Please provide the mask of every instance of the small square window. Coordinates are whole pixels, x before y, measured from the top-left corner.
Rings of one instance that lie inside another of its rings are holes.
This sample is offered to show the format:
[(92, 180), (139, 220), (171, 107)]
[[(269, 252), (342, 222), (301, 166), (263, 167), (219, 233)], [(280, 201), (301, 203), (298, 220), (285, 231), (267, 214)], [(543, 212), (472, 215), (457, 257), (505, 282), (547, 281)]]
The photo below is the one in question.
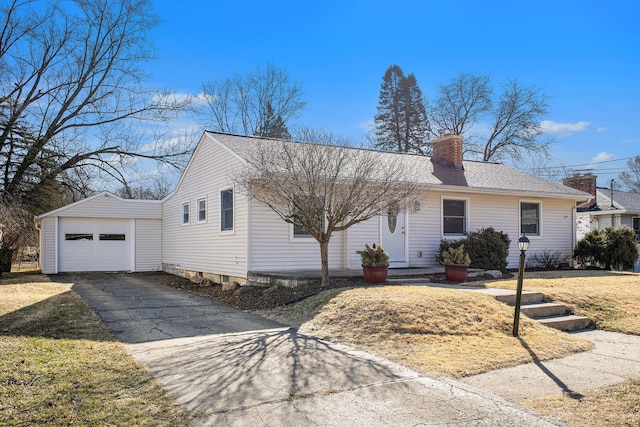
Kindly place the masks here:
[(189, 207), (189, 203), (184, 203), (182, 206), (182, 224), (189, 224), (190, 219), (189, 216), (189, 211), (190, 211)]
[(198, 211), (198, 222), (205, 222), (206, 220), (206, 199), (199, 199), (197, 203)]

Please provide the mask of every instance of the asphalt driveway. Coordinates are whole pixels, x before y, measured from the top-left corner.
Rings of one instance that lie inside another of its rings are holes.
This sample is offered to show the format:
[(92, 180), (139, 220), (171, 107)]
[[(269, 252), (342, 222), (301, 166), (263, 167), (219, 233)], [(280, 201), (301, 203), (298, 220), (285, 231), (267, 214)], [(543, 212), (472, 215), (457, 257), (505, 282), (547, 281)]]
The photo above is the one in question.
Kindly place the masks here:
[(432, 378), (352, 348), (305, 335), (264, 318), (234, 309), (225, 305), (162, 285), (152, 275), (116, 273), (88, 273), (57, 277), (62, 281), (72, 282), (74, 291), (89, 303), (122, 341), (126, 343), (135, 358), (146, 365), (180, 403), (196, 415), (192, 425), (213, 426), (417, 426), (544, 426), (555, 425), (499, 398), (455, 381)]

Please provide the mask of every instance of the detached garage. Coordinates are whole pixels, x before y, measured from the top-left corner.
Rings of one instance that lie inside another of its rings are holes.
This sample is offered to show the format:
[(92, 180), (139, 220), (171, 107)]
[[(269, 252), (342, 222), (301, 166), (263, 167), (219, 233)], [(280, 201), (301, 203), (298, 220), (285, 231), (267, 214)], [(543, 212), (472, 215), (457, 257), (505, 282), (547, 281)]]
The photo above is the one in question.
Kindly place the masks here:
[(162, 228), (162, 201), (134, 200), (126, 200), (108, 192), (104, 192), (42, 215), (35, 219), (40, 232), (40, 267), (43, 273), (52, 274), (68, 272), (113, 271), (156, 271), (162, 269)]

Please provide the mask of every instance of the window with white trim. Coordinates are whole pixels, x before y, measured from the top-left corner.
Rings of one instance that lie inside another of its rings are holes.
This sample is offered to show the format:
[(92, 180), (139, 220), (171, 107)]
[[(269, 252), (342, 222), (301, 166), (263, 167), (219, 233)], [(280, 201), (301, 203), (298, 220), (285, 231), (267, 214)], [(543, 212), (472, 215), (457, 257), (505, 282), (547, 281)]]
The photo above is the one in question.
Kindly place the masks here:
[(540, 236), (540, 203), (534, 202), (520, 202), (520, 234), (525, 234), (529, 236)]
[(197, 222), (206, 222), (207, 216), (207, 205), (206, 198), (202, 198), (197, 200)]
[[(323, 199), (319, 197), (300, 196), (295, 198), (295, 205), (292, 210), (293, 210), (294, 221), (301, 223), (311, 221), (310, 225), (311, 229), (319, 223), (324, 231), (326, 224), (325, 225), (326, 219), (324, 211), (324, 204)], [(311, 234), (301, 225), (297, 224), (293, 224), (293, 238), (296, 239), (313, 238)]]
[(190, 220), (189, 216), (190, 212), (190, 210), (189, 203), (187, 202), (182, 204), (182, 224), (184, 225), (189, 224)]
[(220, 231), (232, 231), (234, 223), (234, 204), (233, 189), (228, 189), (220, 192)]
[(466, 200), (456, 199), (442, 199), (443, 225), (443, 235), (456, 236), (465, 234), (467, 230)]

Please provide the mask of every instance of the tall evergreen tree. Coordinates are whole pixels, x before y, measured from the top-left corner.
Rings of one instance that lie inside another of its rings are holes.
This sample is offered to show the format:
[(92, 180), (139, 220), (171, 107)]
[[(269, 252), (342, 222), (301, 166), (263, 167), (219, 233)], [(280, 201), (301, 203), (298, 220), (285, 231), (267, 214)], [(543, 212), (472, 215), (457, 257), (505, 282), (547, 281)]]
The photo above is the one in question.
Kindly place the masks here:
[(399, 66), (393, 65), (387, 69), (384, 76), (379, 98), (378, 112), (375, 117), (375, 133), (377, 138), (376, 147), (386, 150), (408, 153), (430, 154), (429, 140), (431, 133), (423, 97), (415, 76), (411, 74), (405, 77)]
[(285, 122), (280, 114), (276, 115), (270, 103), (267, 104), (267, 109), (264, 120), (258, 127), (255, 134), (258, 136), (277, 139), (289, 140), (291, 137)]

